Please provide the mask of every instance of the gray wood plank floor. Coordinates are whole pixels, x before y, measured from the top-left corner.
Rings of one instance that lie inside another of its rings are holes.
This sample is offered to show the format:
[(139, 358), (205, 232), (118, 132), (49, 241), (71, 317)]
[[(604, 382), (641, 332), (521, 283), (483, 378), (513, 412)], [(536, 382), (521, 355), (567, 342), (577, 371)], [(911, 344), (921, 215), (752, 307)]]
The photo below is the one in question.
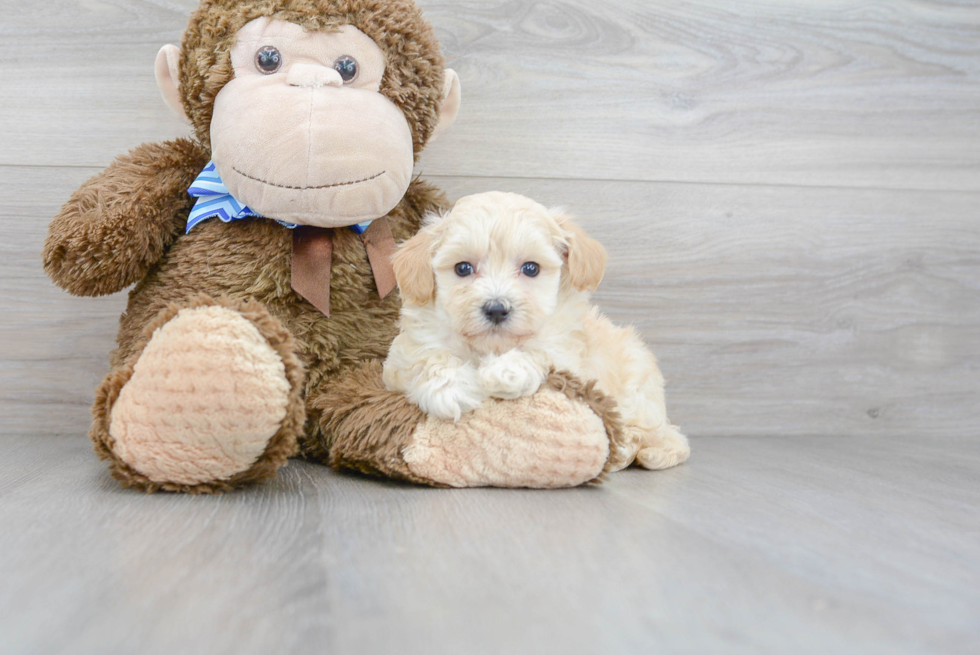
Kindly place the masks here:
[(464, 105), (456, 126), (423, 154), (418, 170), (455, 196), (491, 189), (519, 191), (575, 213), (611, 252), (610, 270), (596, 299), (615, 320), (637, 326), (662, 360), (672, 417), (693, 437), (694, 459), (679, 469), (662, 473), (624, 472), (600, 488), (555, 492), (430, 490), (372, 481), (296, 461), (272, 484), (222, 498), (146, 497), (117, 488), (85, 439), (93, 390), (104, 373), (125, 297), (72, 299), (46, 281), (38, 261), (47, 223), (74, 188), (131, 146), (187, 133), (166, 111), (153, 83), (152, 60), (161, 44), (177, 42), (196, 0), (0, 0), (0, 31), (6, 62), (0, 74), (0, 653), (506, 653), (975, 653), (980, 642), (980, 109), (980, 2), (915, 0), (757, 1), (422, 0), (464, 88)]
[(274, 483), (226, 497), (144, 496), (119, 489), (78, 438), (0, 438), (0, 653), (15, 654), (216, 653), (656, 653), (972, 653), (980, 639), (980, 442), (974, 439), (939, 444), (916, 438), (697, 438), (689, 466), (658, 474), (634, 470), (622, 473), (600, 488), (550, 492), (491, 490), (430, 490), (341, 475), (315, 465), (293, 462)]

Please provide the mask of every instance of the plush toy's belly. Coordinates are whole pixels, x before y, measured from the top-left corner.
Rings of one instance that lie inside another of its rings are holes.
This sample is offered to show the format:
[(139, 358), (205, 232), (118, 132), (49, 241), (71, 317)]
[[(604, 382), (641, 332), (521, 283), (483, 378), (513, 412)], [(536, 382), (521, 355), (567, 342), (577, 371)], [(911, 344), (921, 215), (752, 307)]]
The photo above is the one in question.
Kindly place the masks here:
[(253, 299), (261, 303), (291, 331), (308, 372), (308, 384), (316, 384), (325, 376), (341, 368), (384, 357), (397, 331), (396, 324), (400, 302), (397, 291), (383, 300), (378, 295), (364, 245), (354, 231), (335, 230), (331, 277), (331, 317), (327, 318), (291, 289), (292, 232), (273, 221), (262, 219), (247, 219), (227, 224), (215, 219), (200, 224), (189, 234), (180, 237), (159, 263), (131, 293), (128, 310), (121, 320), (119, 348), (113, 356), (113, 364), (125, 362), (145, 325), (171, 303), (183, 304), (189, 298), (203, 293), (215, 298), (226, 296), (237, 299)]

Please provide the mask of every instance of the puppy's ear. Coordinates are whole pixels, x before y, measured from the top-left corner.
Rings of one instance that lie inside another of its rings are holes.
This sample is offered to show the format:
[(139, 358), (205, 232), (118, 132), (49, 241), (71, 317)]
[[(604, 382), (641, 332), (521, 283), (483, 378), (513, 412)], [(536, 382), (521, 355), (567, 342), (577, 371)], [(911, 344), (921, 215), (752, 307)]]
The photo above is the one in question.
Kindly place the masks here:
[(435, 238), (432, 228), (425, 228), (400, 246), (392, 261), (394, 273), (404, 302), (414, 305), (424, 305), (435, 299), (435, 281), (432, 260)]
[(603, 278), (607, 261), (607, 253), (604, 247), (597, 241), (591, 237), (568, 217), (557, 213), (555, 217), (562, 232), (563, 240), (567, 246), (567, 257), (569, 276), (569, 281), (576, 290), (583, 291), (595, 291)]

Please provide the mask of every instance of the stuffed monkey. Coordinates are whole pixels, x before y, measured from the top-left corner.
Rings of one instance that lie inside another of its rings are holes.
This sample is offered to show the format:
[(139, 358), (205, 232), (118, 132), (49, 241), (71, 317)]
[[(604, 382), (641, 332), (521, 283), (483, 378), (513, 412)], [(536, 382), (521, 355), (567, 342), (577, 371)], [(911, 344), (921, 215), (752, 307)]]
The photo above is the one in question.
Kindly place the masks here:
[(191, 19), (180, 48), (167, 45), (157, 57), (156, 76), (166, 103), (193, 128), (194, 138), (139, 146), (78, 189), (51, 225), (44, 252), (45, 270), (58, 285), (75, 295), (100, 296), (133, 286), (110, 361), (111, 370), (96, 393), (90, 437), (120, 483), (146, 491), (221, 492), (273, 476), (288, 458), (298, 454), (334, 466), (430, 485), (558, 487), (583, 484), (625, 464), (615, 408), (593, 388), (559, 373), (532, 398), (491, 402), (456, 423), (432, 419), (381, 384), (381, 364), (395, 335), (399, 301), (390, 261), (396, 243), (417, 232), (424, 214), (446, 208), (444, 194), (411, 176), (423, 146), (452, 123), (460, 103), (459, 78), (447, 68), (432, 30), (411, 0), (204, 0)]

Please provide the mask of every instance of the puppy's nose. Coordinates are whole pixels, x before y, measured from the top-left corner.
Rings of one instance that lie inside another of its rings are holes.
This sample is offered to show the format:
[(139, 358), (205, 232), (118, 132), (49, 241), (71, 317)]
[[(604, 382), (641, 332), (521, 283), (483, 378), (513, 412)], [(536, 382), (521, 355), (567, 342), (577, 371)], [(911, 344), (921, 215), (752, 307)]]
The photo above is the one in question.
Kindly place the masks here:
[(486, 303), (482, 309), (485, 316), (493, 325), (499, 325), (506, 321), (509, 315), (510, 311), (501, 301), (494, 300)]

